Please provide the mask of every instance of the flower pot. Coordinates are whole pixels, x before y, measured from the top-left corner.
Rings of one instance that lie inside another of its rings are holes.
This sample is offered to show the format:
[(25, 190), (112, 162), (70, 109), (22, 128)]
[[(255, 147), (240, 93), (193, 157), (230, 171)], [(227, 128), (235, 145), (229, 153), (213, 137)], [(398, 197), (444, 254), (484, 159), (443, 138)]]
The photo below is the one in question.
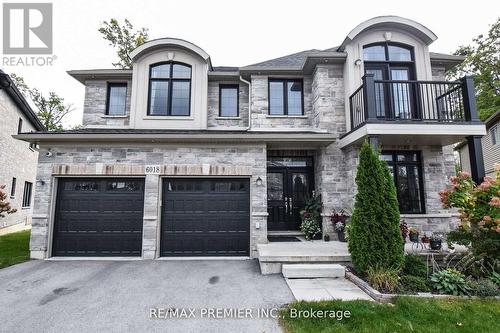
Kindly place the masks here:
[(418, 233), (414, 234), (415, 233), (410, 233), (409, 238), (411, 242), (418, 243), (419, 238), (419, 234)]
[(324, 240), (325, 242), (329, 242), (330, 240), (330, 236), (327, 234), (324, 235)]
[(430, 240), (430, 248), (433, 250), (441, 250), (442, 246), (442, 240)]
[(346, 242), (345, 237), (345, 232), (343, 231), (339, 231), (337, 232), (338, 236), (338, 240), (341, 242)]

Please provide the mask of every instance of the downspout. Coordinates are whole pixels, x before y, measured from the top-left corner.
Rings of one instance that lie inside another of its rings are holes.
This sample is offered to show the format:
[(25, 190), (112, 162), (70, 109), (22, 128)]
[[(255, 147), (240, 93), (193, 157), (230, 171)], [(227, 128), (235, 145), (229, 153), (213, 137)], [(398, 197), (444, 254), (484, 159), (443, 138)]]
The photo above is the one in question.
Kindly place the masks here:
[(240, 75), (239, 80), (247, 84), (248, 86), (249, 91), (248, 95), (248, 125), (245, 130), (248, 131), (251, 129), (251, 95), (251, 82), (246, 80)]

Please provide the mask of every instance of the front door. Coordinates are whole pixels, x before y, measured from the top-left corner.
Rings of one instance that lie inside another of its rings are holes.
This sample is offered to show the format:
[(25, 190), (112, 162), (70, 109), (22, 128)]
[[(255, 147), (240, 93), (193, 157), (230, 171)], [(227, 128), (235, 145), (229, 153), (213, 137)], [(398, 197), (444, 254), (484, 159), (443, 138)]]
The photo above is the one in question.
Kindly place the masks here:
[(301, 222), (300, 211), (304, 208), (306, 199), (313, 189), (313, 175), (312, 168), (305, 166), (291, 166), (282, 165), (280, 166), (268, 166), (267, 180), (268, 196), (268, 230), (275, 231), (299, 230)]

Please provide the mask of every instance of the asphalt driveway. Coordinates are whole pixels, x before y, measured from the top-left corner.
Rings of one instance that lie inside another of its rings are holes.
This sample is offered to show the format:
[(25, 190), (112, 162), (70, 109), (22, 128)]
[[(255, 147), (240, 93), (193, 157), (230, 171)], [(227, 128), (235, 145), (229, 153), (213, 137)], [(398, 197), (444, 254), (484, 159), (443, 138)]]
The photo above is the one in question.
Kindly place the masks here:
[[(150, 332), (280, 332), (277, 319), (268, 319), (260, 310), (278, 308), (293, 301), (293, 297), (281, 275), (262, 276), (255, 260), (207, 261), (32, 261), (0, 270), (0, 332), (7, 332)], [(181, 316), (184, 309), (186, 315), (195, 317), (172, 319), (176, 316)], [(217, 309), (227, 309), (225, 313)]]

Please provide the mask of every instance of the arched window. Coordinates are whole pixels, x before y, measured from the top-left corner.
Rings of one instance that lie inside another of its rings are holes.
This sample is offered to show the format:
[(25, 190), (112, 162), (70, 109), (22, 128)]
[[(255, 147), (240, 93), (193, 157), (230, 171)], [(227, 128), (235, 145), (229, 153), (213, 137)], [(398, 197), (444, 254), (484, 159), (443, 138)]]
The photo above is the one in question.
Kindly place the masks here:
[(364, 69), (366, 74), (373, 74), (376, 81), (376, 101), (377, 117), (382, 118), (389, 118), (412, 119), (418, 117), (414, 103), (414, 99), (415, 92), (411, 85), (408, 81), (415, 80), (415, 72), (413, 51), (412, 47), (400, 44), (386, 43), (377, 43), (364, 46), (363, 51)]
[(190, 116), (191, 76), (191, 66), (184, 64), (172, 62), (164, 63), (155, 64), (150, 67), (149, 80), (149, 96), (148, 115), (155, 116)]

